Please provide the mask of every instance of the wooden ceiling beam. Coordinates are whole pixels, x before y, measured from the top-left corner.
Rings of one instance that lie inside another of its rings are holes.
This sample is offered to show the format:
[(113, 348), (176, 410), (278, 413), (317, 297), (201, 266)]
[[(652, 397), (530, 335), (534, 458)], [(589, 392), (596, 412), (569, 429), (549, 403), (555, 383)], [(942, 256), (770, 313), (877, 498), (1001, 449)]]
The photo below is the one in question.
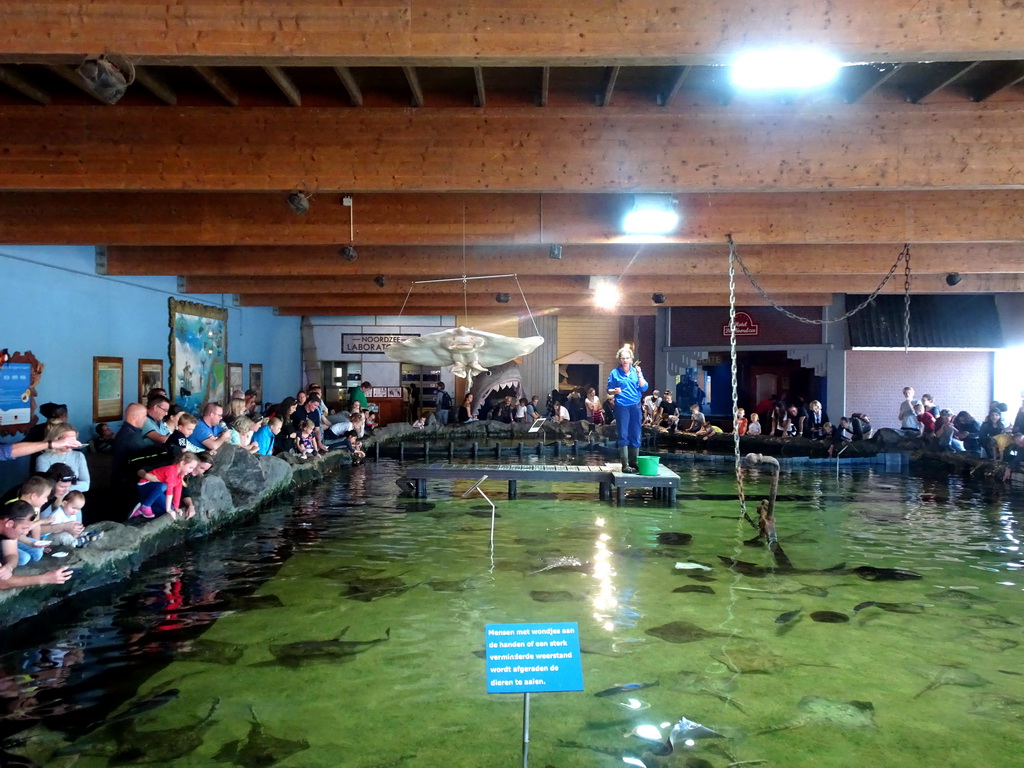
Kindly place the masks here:
[[(411, 300), (443, 303), (461, 299), (463, 288), (461, 282), (419, 285), (406, 276), (387, 276), (387, 283), (382, 289), (375, 285), (371, 274), (344, 278), (326, 289), (304, 277), (282, 278), (237, 278), (198, 276), (185, 278), (185, 293), (240, 294), (253, 300), (260, 296), (260, 304), (316, 304), (309, 294), (321, 295), (333, 302), (338, 294), (366, 294), (379, 297), (407, 297)], [(756, 277), (758, 282), (769, 295), (804, 293), (838, 293), (869, 294), (878, 288), (881, 278), (871, 275), (846, 275), (839, 279), (834, 276), (767, 274)], [(961, 275), (961, 283), (948, 287), (944, 275), (916, 275), (911, 278), (911, 294), (964, 293), (1005, 293), (1024, 292), (1024, 273), (1015, 274)], [(722, 274), (714, 276), (691, 276), (674, 281), (663, 276), (633, 275), (623, 277), (618, 283), (621, 293), (649, 297), (654, 292), (674, 295), (728, 293), (728, 275)], [(582, 302), (592, 298), (587, 276), (530, 276), (519, 277), (519, 283), (529, 303), (534, 295), (546, 302), (557, 302), (561, 295), (572, 304), (573, 297)], [(512, 279), (467, 281), (466, 296), (489, 298), (498, 293), (508, 293), (520, 299), (519, 287)], [(903, 281), (901, 277), (890, 281), (881, 289), (884, 294), (903, 294)], [(743, 295), (756, 293), (754, 286), (743, 276), (736, 281), (736, 291)]]
[(402, 66), (401, 68), (404, 74), (410, 90), (411, 98), (411, 102), (414, 107), (423, 107), (425, 103), (424, 96), (417, 72), (415, 67), (411, 66)]
[(232, 106), (238, 106), (239, 102), (239, 93), (223, 75), (211, 66), (195, 66), (194, 68), (197, 74), (225, 101)]
[[(679, 231), (664, 239), (670, 243), (722, 244), (731, 232), (739, 247), (772, 244), (1012, 243), (1024, 241), (1024, 190), (974, 190), (894, 193), (712, 194), (676, 195), (683, 220)], [(341, 245), (349, 241), (349, 210), (341, 204), (341, 195), (316, 195), (306, 216), (296, 216), (285, 202), (286, 193), (264, 194), (227, 193), (171, 194), (0, 191), (0, 242), (14, 244), (203, 245)], [(543, 235), (539, 214), (539, 196), (531, 194), (492, 195), (363, 194), (355, 196), (355, 247), (375, 245), (537, 245), (629, 242), (617, 229), (631, 197), (624, 195), (543, 195)], [(633, 245), (631, 254), (644, 254), (649, 245)]]
[(177, 95), (171, 86), (150, 67), (135, 66), (135, 80), (159, 100), (168, 105), (173, 106), (177, 105)]
[(42, 105), (49, 105), (52, 100), (48, 93), (39, 88), (24, 77), (11, 67), (5, 66), (0, 66), (0, 82), (17, 91), (28, 98)]
[[(375, 315), (393, 317), (399, 315), (398, 308), (376, 306), (340, 305), (332, 307), (274, 307), (275, 314), (282, 316), (341, 316), (362, 317)], [(620, 306), (610, 310), (600, 310), (593, 307), (554, 306), (545, 308), (543, 314), (570, 316), (592, 316), (606, 312), (619, 316), (633, 316), (656, 315), (658, 307), (653, 305)], [(511, 315), (526, 319), (531, 315), (524, 310), (518, 309), (501, 311), (503, 306), (492, 302), (492, 307), (482, 308), (470, 308), (470, 318), (475, 323), (488, 316), (507, 318)], [(444, 312), (429, 308), (416, 310), (408, 309), (400, 315), (407, 318), (413, 316), (433, 316), (450, 315), (463, 316), (463, 310), (459, 308)], [(534, 310), (534, 315), (540, 315), (542, 311)]]
[(633, 65), (664, 63), (725, 65), (741, 49), (769, 45), (812, 46), (831, 51), (847, 61), (890, 61), (910, 55), (919, 60), (964, 60), (1017, 57), (1024, 48), (1024, 11), (1015, 3), (950, 3), (943, 0), (920, 0), (910, 5), (889, 0), (771, 0), (753, 6), (743, 0), (695, 0), (689, 3), (643, 0), (581, 0), (571, 3), (539, 3), (534, 0), (462, 3), (454, 13), (448, 0), (406, 0), (352, 3), (251, 0), (240, 13), (237, 4), (190, 0), (159, 4), (155, 12), (151, 3), (117, 3), (115, 24), (111, 22), (111, 3), (79, 3), (71, 14), (65, 4), (32, 0), (4, 0), (4, 32), (0, 55), (79, 55), (87, 51), (115, 50), (140, 64), (163, 63), (249, 64), (260, 57), (279, 65), (296, 56), (319, 66), (359, 60), (368, 65), (401, 57), (457, 66), (472, 62), (480, 65), (529, 66), (560, 59), (579, 65), (598, 59)]
[[(564, 246), (562, 260), (549, 259), (546, 245), (496, 246), (457, 246), (361, 246), (355, 263), (339, 258), (336, 246), (108, 246), (105, 275), (164, 275), (242, 277), (248, 278), (294, 276), (297, 268), (310, 277), (341, 278), (389, 269), (399, 264), (402, 274), (412, 279), (444, 276), (526, 273), (533, 275), (595, 274), (633, 274), (689, 277), (721, 275), (727, 272), (727, 246), (723, 244), (647, 244), (635, 260), (635, 245), (615, 244)], [(746, 245), (739, 248), (744, 261), (754, 274), (812, 275), (863, 275), (881, 279), (895, 260), (903, 244), (870, 245)], [(912, 249), (913, 275), (960, 273), (960, 274), (1015, 273), (1024, 269), (1024, 243), (1007, 244), (913, 244)]]
[(349, 97), (350, 103), (354, 106), (358, 107), (363, 105), (363, 98), (361, 90), (350, 68), (343, 66), (335, 66), (334, 70), (344, 87)]
[(281, 67), (273, 66), (263, 66), (262, 68), (279, 89), (291, 105), (295, 107), (301, 106), (301, 93), (295, 83)]
[[(744, 191), (887, 190), (1024, 187), (1024, 165), (1006, 162), (1006, 157), (1024, 152), (1024, 107), (1007, 104), (964, 104), (837, 107), (821, 111), (773, 109), (756, 114), (710, 107), (685, 111), (616, 109), (460, 109), (386, 110), (248, 108), (244, 109), (162, 110), (121, 105), (115, 110), (84, 107), (49, 107), (46, 132), (38, 131), (36, 106), (0, 106), (0, 132), (5, 142), (0, 174), (7, 189), (139, 189), (173, 191), (224, 190), (277, 191), (292, 189), (300, 178), (315, 192), (443, 191), (630, 192)], [(222, 83), (222, 94), (232, 104), (238, 100)]]

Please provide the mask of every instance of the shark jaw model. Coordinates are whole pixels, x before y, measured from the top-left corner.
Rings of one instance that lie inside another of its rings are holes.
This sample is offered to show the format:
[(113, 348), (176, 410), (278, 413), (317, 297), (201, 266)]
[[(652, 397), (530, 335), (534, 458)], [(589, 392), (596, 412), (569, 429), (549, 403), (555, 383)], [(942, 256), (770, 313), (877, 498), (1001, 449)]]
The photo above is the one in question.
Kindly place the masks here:
[(472, 386), (473, 379), (477, 374), (489, 372), (489, 366), (495, 366), (530, 353), (545, 342), (543, 337), (513, 338), (460, 326), (456, 328), (412, 338), (390, 346), (384, 351), (387, 356), (400, 362), (429, 366), (450, 366), (451, 374), (467, 379), (467, 388)]

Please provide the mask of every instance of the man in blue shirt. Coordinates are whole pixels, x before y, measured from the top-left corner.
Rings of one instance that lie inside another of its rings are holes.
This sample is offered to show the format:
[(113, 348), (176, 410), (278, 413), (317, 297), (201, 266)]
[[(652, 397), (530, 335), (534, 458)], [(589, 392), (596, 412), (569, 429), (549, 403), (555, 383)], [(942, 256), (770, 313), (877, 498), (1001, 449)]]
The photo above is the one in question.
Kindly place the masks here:
[(219, 403), (211, 402), (204, 406), (201, 418), (198, 422), (192, 434), (188, 438), (190, 442), (200, 450), (205, 450), (215, 453), (218, 448), (230, 441), (230, 435), (222, 424), (223, 408)]
[(617, 352), (619, 366), (610, 372), (607, 384), (607, 393), (615, 398), (614, 415), (619, 434), (617, 444), (620, 450), (622, 473), (634, 473), (638, 471), (637, 461), (641, 437), (641, 426), (642, 422), (641, 405), (642, 393), (647, 390), (648, 385), (639, 366), (634, 366), (632, 351), (627, 345)]

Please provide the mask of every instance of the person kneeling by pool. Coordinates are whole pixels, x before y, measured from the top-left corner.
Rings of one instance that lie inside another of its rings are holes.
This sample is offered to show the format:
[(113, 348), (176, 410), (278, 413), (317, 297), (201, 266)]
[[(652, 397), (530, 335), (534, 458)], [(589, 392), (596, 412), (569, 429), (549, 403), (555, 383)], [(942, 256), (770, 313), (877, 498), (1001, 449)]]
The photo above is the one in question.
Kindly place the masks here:
[(623, 473), (634, 473), (638, 471), (637, 460), (640, 446), (642, 421), (641, 406), (642, 393), (648, 389), (648, 384), (639, 366), (634, 364), (632, 351), (627, 345), (617, 351), (619, 366), (610, 372), (607, 384), (607, 393), (614, 397), (614, 416), (619, 435), (617, 442), (620, 452)]
[(0, 568), (0, 590), (27, 586), (49, 584), (62, 584), (72, 577), (73, 573), (69, 568), (61, 568), (30, 576), (14, 575), (14, 571), (19, 566), (18, 539), (26, 534), (38, 522), (38, 514), (31, 504), (22, 500), (16, 500), (0, 507)]

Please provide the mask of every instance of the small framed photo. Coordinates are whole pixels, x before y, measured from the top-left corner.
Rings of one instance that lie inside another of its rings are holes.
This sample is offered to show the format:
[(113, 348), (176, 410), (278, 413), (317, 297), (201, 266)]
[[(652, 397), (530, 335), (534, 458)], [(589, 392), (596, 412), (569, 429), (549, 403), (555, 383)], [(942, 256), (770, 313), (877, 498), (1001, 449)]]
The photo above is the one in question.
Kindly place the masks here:
[(164, 361), (159, 359), (138, 359), (138, 403), (146, 404), (147, 395), (150, 390), (158, 388), (165, 388), (164, 375)]
[(263, 368), (262, 364), (249, 364), (249, 389), (255, 390), (256, 403), (262, 406), (263, 400)]
[(93, 422), (102, 422), (117, 421), (123, 419), (123, 357), (93, 357)]

